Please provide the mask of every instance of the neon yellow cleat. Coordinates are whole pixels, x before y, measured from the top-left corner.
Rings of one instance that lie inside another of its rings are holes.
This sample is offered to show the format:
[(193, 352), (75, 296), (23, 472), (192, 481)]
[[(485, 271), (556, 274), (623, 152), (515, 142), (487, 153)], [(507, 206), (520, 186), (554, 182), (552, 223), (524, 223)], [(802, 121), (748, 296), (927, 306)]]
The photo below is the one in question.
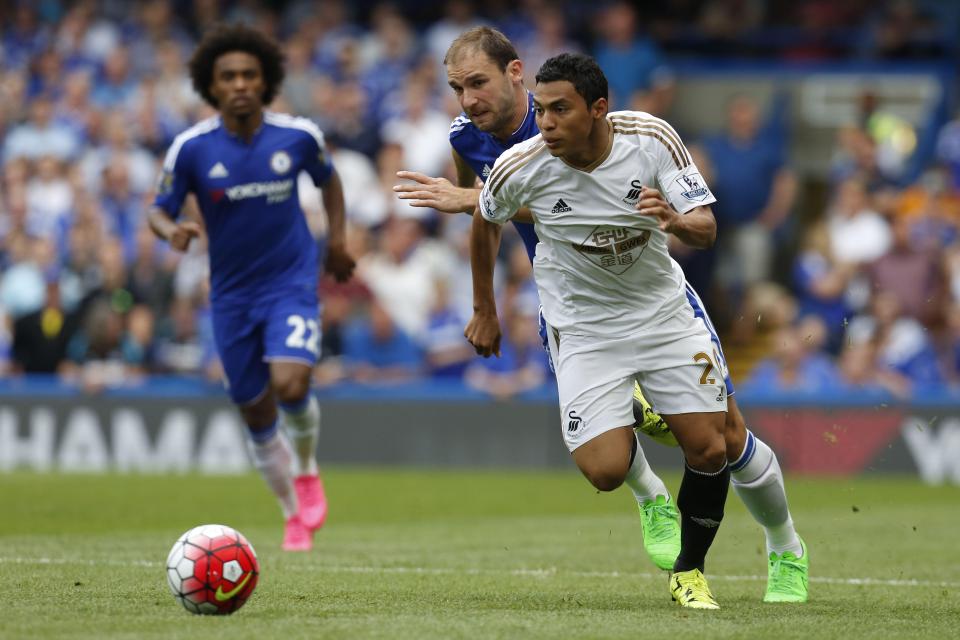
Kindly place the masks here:
[(715, 610), (720, 608), (710, 590), (705, 577), (701, 571), (695, 568), (691, 570), (672, 574), (670, 580), (670, 587), (673, 600), (683, 607), (695, 609), (710, 609)]
[(633, 397), (633, 414), (636, 422), (634, 428), (643, 433), (655, 441), (666, 446), (679, 447), (676, 439), (661, 416), (653, 411), (652, 407), (646, 400), (638, 383), (635, 382)]

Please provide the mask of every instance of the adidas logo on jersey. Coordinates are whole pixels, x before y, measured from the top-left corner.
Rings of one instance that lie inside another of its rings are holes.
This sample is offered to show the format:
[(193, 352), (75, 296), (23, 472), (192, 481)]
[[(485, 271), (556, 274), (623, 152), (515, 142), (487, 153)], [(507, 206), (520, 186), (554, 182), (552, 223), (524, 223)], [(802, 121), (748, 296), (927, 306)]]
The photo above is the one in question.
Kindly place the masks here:
[(550, 212), (553, 214), (568, 212), (572, 211), (572, 209), (561, 197), (556, 203)]
[(208, 173), (208, 178), (221, 178), (228, 177), (229, 173), (225, 167), (221, 162), (217, 162), (210, 170)]
[(482, 173), (482, 177), (484, 181), (486, 181), (492, 169), (486, 164), (483, 165)]

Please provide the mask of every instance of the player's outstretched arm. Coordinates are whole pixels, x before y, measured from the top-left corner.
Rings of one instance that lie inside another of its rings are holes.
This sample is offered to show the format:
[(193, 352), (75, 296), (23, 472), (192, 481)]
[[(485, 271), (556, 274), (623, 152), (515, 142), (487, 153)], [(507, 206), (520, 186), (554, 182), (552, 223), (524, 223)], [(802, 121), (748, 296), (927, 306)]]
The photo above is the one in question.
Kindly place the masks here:
[(474, 302), (474, 313), (464, 332), (465, 337), (474, 347), (477, 353), (485, 357), (492, 355), (500, 356), (501, 333), (497, 313), (493, 281), (495, 261), (499, 249), (501, 233), (500, 225), (488, 222), (478, 211), (474, 213), (470, 241), (471, 267), (472, 271)]
[(681, 241), (690, 246), (702, 249), (712, 246), (716, 237), (716, 221), (709, 206), (701, 206), (689, 211), (685, 214), (678, 213), (659, 191), (653, 188), (645, 187), (636, 206), (641, 215), (656, 217), (659, 221), (659, 228), (678, 237)]
[(185, 252), (189, 246), (190, 240), (200, 235), (200, 225), (196, 222), (187, 220), (179, 222), (175, 221), (164, 211), (157, 207), (152, 207), (148, 214), (148, 223), (152, 231), (160, 238), (168, 242), (175, 251)]
[(333, 275), (338, 282), (345, 282), (351, 277), (355, 266), (355, 261), (346, 249), (346, 219), (345, 206), (342, 183), (337, 172), (334, 170), (322, 188), (322, 198), (328, 224), (327, 249), (325, 264), (325, 271)]
[(480, 192), (478, 188), (466, 188), (455, 186), (447, 179), (440, 177), (431, 177), (421, 173), (406, 171), (399, 171), (396, 176), (402, 180), (412, 180), (416, 184), (396, 184), (393, 189), (400, 199), (409, 200), (411, 205), (417, 207), (428, 207), (446, 213), (472, 213), (477, 204)]

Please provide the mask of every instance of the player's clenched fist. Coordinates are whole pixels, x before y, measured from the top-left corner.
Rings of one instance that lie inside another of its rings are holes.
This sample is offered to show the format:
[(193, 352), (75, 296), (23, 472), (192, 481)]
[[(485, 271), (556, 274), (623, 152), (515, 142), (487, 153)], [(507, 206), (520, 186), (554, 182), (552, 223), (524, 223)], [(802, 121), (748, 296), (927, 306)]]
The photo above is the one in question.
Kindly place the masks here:
[(669, 233), (680, 216), (666, 200), (658, 190), (648, 187), (643, 187), (640, 198), (636, 205), (636, 209), (643, 215), (647, 216), (656, 217), (659, 221), (659, 228)]
[(464, 336), (474, 347), (477, 354), (486, 358), (492, 355), (500, 356), (501, 331), (498, 319), (495, 313), (474, 313), (464, 332)]
[(200, 235), (200, 227), (198, 223), (190, 221), (184, 221), (177, 224), (170, 236), (169, 241), (170, 246), (177, 251), (184, 252), (188, 249), (190, 240)]
[(325, 264), (325, 272), (333, 275), (337, 282), (346, 282), (351, 277), (355, 267), (355, 261), (343, 245), (330, 245), (327, 249)]

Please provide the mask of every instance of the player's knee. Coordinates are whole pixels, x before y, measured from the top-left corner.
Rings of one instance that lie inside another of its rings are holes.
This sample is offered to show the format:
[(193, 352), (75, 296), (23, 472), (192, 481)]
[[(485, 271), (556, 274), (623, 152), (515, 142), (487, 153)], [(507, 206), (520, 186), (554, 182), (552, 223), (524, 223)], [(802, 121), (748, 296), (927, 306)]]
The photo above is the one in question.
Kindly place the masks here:
[(712, 472), (721, 469), (727, 460), (727, 447), (723, 438), (718, 433), (717, 436), (702, 440), (695, 446), (684, 449), (684, 453), (688, 466), (694, 469), (707, 472)]
[(280, 403), (285, 404), (296, 404), (302, 402), (306, 397), (309, 390), (310, 381), (309, 376), (290, 375), (286, 376), (278, 376), (273, 382), (273, 389)]
[(607, 492), (612, 491), (618, 488), (623, 484), (625, 477), (625, 472), (618, 469), (602, 468), (582, 469), (583, 474), (588, 480), (597, 490)]

